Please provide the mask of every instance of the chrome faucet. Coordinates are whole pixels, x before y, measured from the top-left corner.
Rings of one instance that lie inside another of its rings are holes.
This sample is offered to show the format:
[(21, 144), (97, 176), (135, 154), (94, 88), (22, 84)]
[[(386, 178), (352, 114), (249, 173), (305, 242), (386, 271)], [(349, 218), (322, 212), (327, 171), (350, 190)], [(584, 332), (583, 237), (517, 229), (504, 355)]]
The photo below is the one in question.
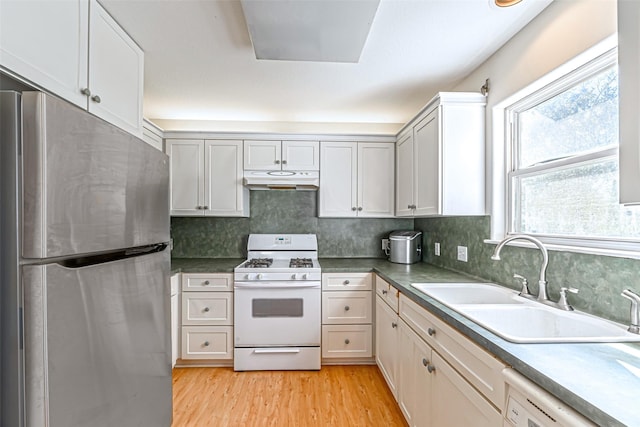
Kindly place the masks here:
[(497, 245), (491, 258), (493, 260), (500, 261), (500, 253), (503, 247), (508, 243), (514, 240), (526, 240), (535, 244), (542, 253), (543, 258), (540, 273), (538, 284), (539, 284), (539, 288), (537, 300), (545, 304), (552, 303), (548, 298), (547, 291), (546, 271), (548, 264), (548, 254), (547, 250), (542, 243), (537, 238), (527, 235), (513, 235), (506, 238)]
[(636, 334), (640, 334), (640, 325), (639, 321), (640, 315), (640, 296), (636, 293), (629, 289), (624, 289), (621, 295), (631, 301), (631, 310), (630, 315), (631, 319), (630, 324), (628, 331)]

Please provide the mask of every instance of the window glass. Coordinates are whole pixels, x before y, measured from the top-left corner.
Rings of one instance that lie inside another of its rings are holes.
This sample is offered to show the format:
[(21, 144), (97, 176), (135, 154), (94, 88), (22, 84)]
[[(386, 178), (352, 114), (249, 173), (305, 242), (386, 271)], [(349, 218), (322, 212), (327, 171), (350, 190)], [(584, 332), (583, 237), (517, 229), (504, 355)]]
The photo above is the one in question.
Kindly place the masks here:
[(618, 88), (617, 67), (609, 67), (608, 69), (579, 83), (559, 94), (541, 103), (518, 114), (519, 142), (519, 167), (525, 167), (547, 161), (593, 150), (599, 148), (618, 144)]

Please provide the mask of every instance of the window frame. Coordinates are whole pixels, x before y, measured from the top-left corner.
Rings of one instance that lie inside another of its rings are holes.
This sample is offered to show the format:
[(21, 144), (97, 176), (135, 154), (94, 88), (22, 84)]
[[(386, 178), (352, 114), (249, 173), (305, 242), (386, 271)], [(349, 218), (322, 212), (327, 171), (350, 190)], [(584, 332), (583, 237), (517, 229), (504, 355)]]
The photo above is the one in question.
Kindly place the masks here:
[[(578, 67), (565, 71), (543, 87), (534, 89), (512, 101), (504, 108), (504, 148), (505, 154), (504, 187), (504, 204), (503, 231), (506, 236), (518, 234), (516, 225), (517, 217), (514, 205), (518, 199), (516, 180), (523, 177), (541, 175), (605, 160), (618, 157), (618, 145), (611, 145), (574, 155), (529, 166), (518, 168), (519, 148), (518, 114), (542, 103), (562, 93), (580, 83), (612, 67), (617, 67), (617, 46), (600, 54), (593, 56)], [(604, 250), (609, 255), (630, 256), (636, 258), (640, 257), (640, 239), (586, 236), (573, 236), (536, 233), (534, 235), (547, 245), (562, 250), (574, 248), (576, 252), (599, 253)]]

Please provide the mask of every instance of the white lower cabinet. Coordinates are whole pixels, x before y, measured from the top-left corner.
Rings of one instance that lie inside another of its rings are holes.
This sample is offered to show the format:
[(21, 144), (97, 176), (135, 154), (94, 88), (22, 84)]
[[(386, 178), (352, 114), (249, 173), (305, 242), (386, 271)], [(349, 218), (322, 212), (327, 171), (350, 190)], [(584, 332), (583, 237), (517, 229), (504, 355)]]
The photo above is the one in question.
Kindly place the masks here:
[(393, 299), (385, 300), (386, 296), (394, 294), (395, 289), (385, 282), (376, 287), (376, 361), (404, 416), (411, 427), (469, 426), (493, 427), (502, 425), (501, 413), (504, 402), (504, 384), (501, 377), (504, 364), (416, 303), (400, 293), (398, 306)]
[(233, 274), (221, 273), (183, 273), (182, 277), (181, 358), (185, 360), (193, 359), (212, 360), (233, 360)]
[(338, 363), (341, 358), (352, 362), (356, 359), (371, 359), (373, 354), (372, 349), (372, 273), (324, 273), (322, 278), (322, 358), (329, 363)]

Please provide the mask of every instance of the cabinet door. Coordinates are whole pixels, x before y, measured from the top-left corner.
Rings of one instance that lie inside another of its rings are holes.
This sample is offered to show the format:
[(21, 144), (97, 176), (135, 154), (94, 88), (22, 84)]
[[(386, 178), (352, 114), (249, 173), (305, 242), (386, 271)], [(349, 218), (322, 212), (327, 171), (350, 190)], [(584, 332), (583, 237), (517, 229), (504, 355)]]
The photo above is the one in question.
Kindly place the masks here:
[(248, 189), (242, 184), (243, 174), (243, 152), (242, 141), (224, 140), (207, 140), (204, 145), (205, 149), (204, 182), (204, 205), (208, 207), (204, 214), (208, 216), (249, 216), (249, 198)]
[(302, 171), (311, 170), (315, 171), (319, 170), (319, 141), (282, 141), (282, 170), (287, 170)]
[(413, 133), (410, 131), (398, 138), (396, 145), (396, 216), (413, 216), (413, 195), (414, 191), (413, 178), (414, 169), (413, 148)]
[(626, 1), (618, 0), (618, 24), (619, 44), (618, 48), (620, 89), (619, 94), (620, 109), (619, 116), (620, 145), (619, 149), (620, 173), (620, 202), (626, 204), (640, 204), (640, 122), (637, 115), (640, 110), (640, 28), (638, 24), (640, 17), (640, 3), (636, 1)]
[(397, 385), (396, 381), (397, 363), (398, 354), (397, 349), (399, 341), (398, 332), (398, 316), (380, 297), (376, 297), (376, 362), (384, 377), (393, 395), (397, 398)]
[(358, 217), (394, 217), (394, 143), (358, 143), (358, 182), (357, 186), (358, 194)]
[(319, 217), (357, 217), (357, 211), (357, 142), (321, 142), (320, 147), (320, 187), (318, 191), (319, 203)]
[(281, 170), (281, 141), (249, 140), (244, 140), (244, 170)]
[(491, 427), (502, 425), (500, 413), (494, 407), (442, 358), (436, 352), (432, 352), (432, 363), (436, 370), (432, 374), (432, 392), (431, 417), (431, 426), (460, 426)]
[(176, 361), (180, 353), (180, 322), (181, 318), (180, 313), (180, 274), (176, 274), (171, 277), (171, 287), (172, 291), (171, 298), (171, 330), (172, 362), (172, 367), (176, 366)]
[(430, 426), (431, 409), (432, 379), (428, 368), (433, 369), (431, 363), (431, 349), (407, 324), (400, 321), (400, 336), (398, 370), (398, 403), (410, 427), (425, 427)]
[(173, 140), (169, 139), (167, 142), (167, 153), (170, 158), (170, 203), (171, 215), (182, 216), (203, 216), (202, 203), (204, 196), (203, 174), (204, 170), (204, 157), (203, 140)]
[(439, 108), (436, 108), (414, 127), (414, 203), (416, 206), (414, 213), (416, 216), (425, 215), (435, 215), (439, 213), (440, 189), (440, 159)]
[(24, 78), (85, 109), (87, 105), (87, 97), (80, 92), (88, 87), (88, 60), (89, 0), (49, 1), (28, 1), (0, 1), (0, 63), (3, 67)]
[(91, 92), (89, 99), (89, 111), (98, 116), (133, 134), (142, 137), (142, 115), (144, 60), (144, 55), (141, 49), (96, 1), (92, 0), (90, 6), (89, 85)]

